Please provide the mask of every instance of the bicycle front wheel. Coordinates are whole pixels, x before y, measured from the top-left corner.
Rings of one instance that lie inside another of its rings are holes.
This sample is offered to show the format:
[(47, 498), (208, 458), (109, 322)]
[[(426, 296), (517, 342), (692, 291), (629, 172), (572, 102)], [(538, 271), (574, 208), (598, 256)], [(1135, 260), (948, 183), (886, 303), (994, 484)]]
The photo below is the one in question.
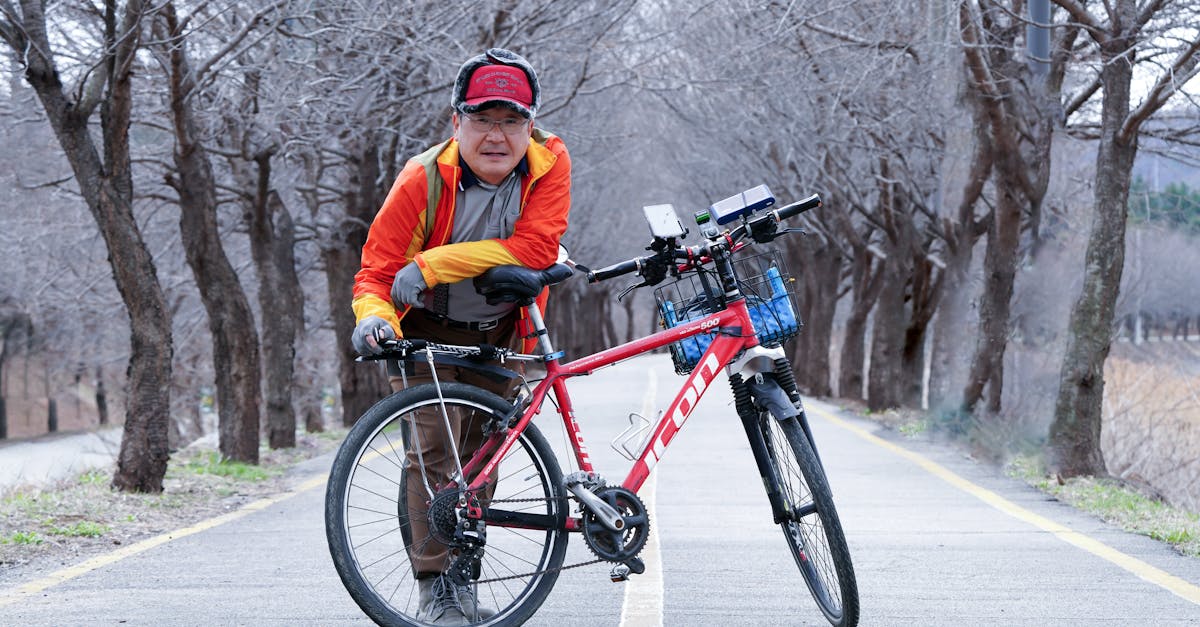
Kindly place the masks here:
[(779, 483), (778, 487), (785, 501), (788, 518), (780, 523), (794, 559), (814, 599), (829, 622), (838, 627), (848, 627), (858, 624), (859, 602), (856, 580), (848, 548), (823, 468), (797, 417), (778, 420), (765, 411), (759, 415), (759, 426), (767, 446), (768, 456)]
[[(423, 548), (435, 542), (446, 546), (452, 560), (457, 550), (453, 536), (456, 498), (445, 499), (445, 489), (431, 483), (409, 452), (416, 412), (441, 411), (441, 402), (451, 416), (470, 416), (472, 428), (508, 414), (513, 406), (494, 394), (465, 384), (449, 383), (441, 385), (441, 400), (433, 384), (416, 386), (383, 399), (364, 414), (347, 435), (334, 460), (326, 492), (325, 519), (327, 540), (335, 567), (349, 593), (364, 612), (380, 625), (420, 626), (438, 618), (422, 610), (421, 585), (416, 560), (426, 560)], [(479, 612), (468, 612), (467, 625), (518, 625), (529, 619), (550, 593), (564, 559), (568, 537), (565, 528), (533, 529), (488, 523), (483, 555), (474, 566), (467, 599)], [(529, 424), (493, 475), (494, 490), (482, 503), (550, 520), (565, 520), (566, 499), (563, 493), (561, 471), (552, 449), (534, 426)], [(432, 492), (414, 507), (410, 484)]]

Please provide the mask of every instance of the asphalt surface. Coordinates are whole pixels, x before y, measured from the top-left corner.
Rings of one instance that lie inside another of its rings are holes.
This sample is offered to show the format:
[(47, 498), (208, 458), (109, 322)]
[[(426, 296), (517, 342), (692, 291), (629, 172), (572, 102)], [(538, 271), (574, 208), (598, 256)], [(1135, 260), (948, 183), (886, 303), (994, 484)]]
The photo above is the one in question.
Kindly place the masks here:
[(108, 427), (92, 432), (82, 432), (51, 434), (28, 440), (16, 441), (0, 441), (0, 494), (17, 487), (30, 486), (38, 487), (73, 478), (89, 470), (110, 466), (118, 456), (122, 432), (120, 427)]
[[(1164, 544), (1116, 530), (939, 444), (908, 440), (823, 404), (809, 402), (809, 413), (853, 556), (861, 599), (863, 625), (1200, 625), (1200, 560), (1181, 557)], [(623, 624), (704, 625), (827, 625), (803, 584), (770, 513), (724, 379), (718, 379), (656, 468), (651, 530), (660, 552), (662, 570), (626, 584), (611, 584), (606, 566), (595, 565), (564, 571), (549, 599), (529, 625), (621, 625), (625, 590), (661, 578), (661, 609), (653, 590), (640, 598), (637, 615)], [(319, 478), (332, 461), (328, 456), (310, 461), (296, 483), (313, 486), (242, 512), (225, 522), (184, 531), (130, 556), (113, 555), (80, 569), (0, 591), (0, 625), (322, 625), (369, 624), (342, 587), (329, 558), (322, 525), (323, 485)], [(656, 380), (658, 401), (664, 406), (683, 380), (671, 373), (669, 362), (659, 357), (631, 362), (570, 382), (577, 414), (598, 468), (617, 484), (629, 465), (610, 450), (607, 442), (627, 425), (629, 412), (639, 411), (643, 389)], [(546, 411), (537, 419), (551, 442), (562, 447), (561, 430), (552, 428), (554, 415)], [(579, 537), (572, 537), (568, 563), (591, 558)]]

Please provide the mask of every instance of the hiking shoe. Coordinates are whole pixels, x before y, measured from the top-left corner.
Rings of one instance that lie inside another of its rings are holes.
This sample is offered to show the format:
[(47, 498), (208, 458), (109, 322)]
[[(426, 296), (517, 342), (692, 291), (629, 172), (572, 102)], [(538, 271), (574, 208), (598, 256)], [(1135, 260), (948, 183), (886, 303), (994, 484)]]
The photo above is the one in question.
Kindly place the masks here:
[(456, 586), (457, 597), (463, 613), (468, 620), (472, 622), (484, 620), (496, 615), (496, 611), (489, 608), (479, 606), (477, 591), (477, 586), (473, 585), (463, 585), (461, 586)]
[(420, 607), (417, 614), (418, 619), (428, 624), (435, 625), (464, 625), (469, 624), (460, 601), (457, 588), (446, 576), (441, 576), (419, 580), (419, 595)]

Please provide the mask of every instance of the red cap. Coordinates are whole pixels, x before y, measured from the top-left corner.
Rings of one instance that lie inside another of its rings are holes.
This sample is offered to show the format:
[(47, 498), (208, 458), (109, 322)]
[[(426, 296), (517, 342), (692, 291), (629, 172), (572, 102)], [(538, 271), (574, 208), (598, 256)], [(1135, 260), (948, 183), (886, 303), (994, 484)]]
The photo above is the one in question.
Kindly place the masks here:
[(521, 68), (504, 65), (485, 65), (475, 70), (470, 78), (465, 95), (464, 104), (472, 107), (491, 101), (504, 101), (518, 105), (523, 111), (531, 110), (533, 98), (528, 78)]

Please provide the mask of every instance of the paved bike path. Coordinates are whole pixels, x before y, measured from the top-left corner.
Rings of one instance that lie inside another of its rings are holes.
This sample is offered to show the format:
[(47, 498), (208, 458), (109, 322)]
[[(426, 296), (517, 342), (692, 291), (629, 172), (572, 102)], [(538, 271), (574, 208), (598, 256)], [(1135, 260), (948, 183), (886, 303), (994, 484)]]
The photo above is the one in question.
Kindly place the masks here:
[[(1179, 557), (1162, 544), (1120, 532), (939, 445), (908, 441), (883, 442), (891, 437), (866, 421), (834, 416), (830, 406), (810, 402), (813, 425), (847, 534), (859, 581), (863, 625), (1193, 625), (1200, 621), (1200, 605), (1130, 572), (1129, 564), (1142, 564), (1175, 577), (1200, 592), (1200, 560)], [(323, 489), (315, 487), (217, 525), (190, 533), (13, 600), (10, 590), (0, 590), (0, 625), (319, 625), (368, 624), (342, 587), (328, 557), (322, 526)], [(770, 524), (770, 513), (727, 391), (716, 388), (703, 400), (657, 468), (652, 527), (662, 560), (661, 624), (643, 611), (627, 624), (700, 625), (826, 625), (801, 581), (778, 528)], [(682, 380), (671, 373), (669, 361), (654, 355), (571, 382), (578, 418), (599, 468), (615, 483), (629, 466), (609, 449), (608, 440), (625, 427), (627, 413), (639, 410), (649, 368), (655, 371), (658, 401), (664, 406)], [(605, 566), (593, 565), (567, 571), (531, 625), (620, 625), (624, 585), (609, 583)], [(1102, 557), (1067, 541), (1071, 533), (1038, 526), (1039, 516), (1099, 541), (1119, 554)], [(568, 564), (591, 558), (580, 538), (572, 537)], [(546, 412), (538, 419), (557, 448), (565, 445)], [(329, 469), (330, 456), (311, 461), (306, 470), (317, 476)], [(1020, 509), (1006, 512), (997, 503), (1009, 503)]]
[[(863, 625), (1200, 625), (1200, 560), (1181, 557), (1164, 544), (1114, 529), (992, 469), (972, 462), (948, 447), (905, 440), (866, 421), (839, 416), (835, 408), (810, 401), (809, 413), (854, 561), (861, 600)], [(671, 625), (826, 624), (808, 595), (773, 526), (752, 471), (737, 463), (724, 479), (711, 462), (732, 455), (719, 417), (700, 415), (681, 444), (688, 452), (684, 463), (662, 465), (658, 503), (664, 565), (680, 564), (690, 552), (702, 551), (710, 560), (689, 570), (667, 568), (665, 623)], [(675, 484), (685, 474), (694, 482), (746, 486), (720, 494), (722, 521), (695, 501), (666, 501), (662, 486)], [(735, 580), (738, 594), (710, 594), (727, 586)], [(740, 545), (765, 548), (741, 557), (736, 552)], [(1076, 540), (1110, 559), (1082, 549), (1066, 540)], [(1130, 570), (1155, 575), (1157, 582), (1147, 581)], [(748, 447), (737, 441), (735, 452), (749, 456)], [(1162, 586), (1173, 582), (1188, 599)], [(780, 545), (777, 552), (767, 551), (773, 541)]]

